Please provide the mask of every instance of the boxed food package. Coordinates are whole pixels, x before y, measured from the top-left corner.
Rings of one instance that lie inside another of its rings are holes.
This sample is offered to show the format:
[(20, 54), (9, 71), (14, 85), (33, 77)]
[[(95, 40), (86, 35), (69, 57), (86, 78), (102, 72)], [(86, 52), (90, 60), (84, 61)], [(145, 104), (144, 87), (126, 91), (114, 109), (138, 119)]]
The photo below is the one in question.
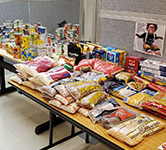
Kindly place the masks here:
[(139, 61), (143, 58), (141, 57), (139, 57), (130, 55), (126, 57), (126, 66), (125, 70), (129, 71), (133, 71), (138, 72), (139, 65)]
[(119, 52), (111, 51), (108, 50), (106, 54), (106, 61), (111, 64), (117, 66), (119, 65)]
[(118, 65), (123, 68), (125, 67), (126, 56), (127, 52), (124, 50), (117, 49), (115, 50), (111, 50), (119, 53), (119, 61)]

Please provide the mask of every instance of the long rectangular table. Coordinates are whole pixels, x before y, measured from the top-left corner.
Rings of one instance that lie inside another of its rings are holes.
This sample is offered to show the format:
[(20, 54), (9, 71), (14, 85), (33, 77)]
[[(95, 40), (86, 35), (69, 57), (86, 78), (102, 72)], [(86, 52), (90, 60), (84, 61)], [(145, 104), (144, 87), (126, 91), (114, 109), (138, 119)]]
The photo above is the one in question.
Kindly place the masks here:
[[(53, 120), (52, 119), (52, 115), (56, 115), (63, 119), (63, 120), (67, 121), (72, 124), (72, 128), (73, 127), (75, 126), (82, 130), (79, 132), (82, 133), (81, 131), (85, 132), (90, 135), (107, 145), (113, 149), (122, 150), (120, 149), (133, 150), (155, 150), (159, 146), (165, 142), (166, 142), (166, 128), (155, 134), (146, 138), (139, 144), (133, 147), (128, 146), (127, 144), (123, 143), (108, 135), (103, 127), (98, 124), (93, 124), (89, 118), (85, 118), (85, 117), (78, 113), (74, 114), (75, 115), (66, 112), (53, 106), (49, 104), (47, 100), (41, 97), (41, 93), (38, 92), (22, 85), (20, 85), (12, 81), (8, 81), (12, 86), (18, 90), (18, 92), (23, 94), (44, 107), (50, 111), (50, 138), (48, 146), (47, 146), (41, 149), (47, 149), (53, 146), (58, 144), (59, 142), (63, 142), (63, 139), (54, 143), (52, 141), (52, 132), (53, 128), (52, 124)], [(118, 101), (121, 106), (124, 106), (136, 111), (136, 112), (145, 114), (155, 118), (165, 123), (166, 123), (166, 121), (145, 111), (141, 111), (133, 107), (131, 107), (125, 104), (121, 100), (116, 98), (117, 102)], [(70, 137), (78, 135), (80, 133), (74, 133), (74, 131), (71, 135), (66, 138), (66, 139), (70, 139)]]
[(20, 60), (22, 59), (17, 59), (13, 58), (13, 56), (12, 55), (7, 53), (5, 50), (0, 48), (0, 95), (10, 92), (14, 90), (16, 90), (12, 87), (6, 87), (5, 80), (5, 69), (6, 69), (12, 72), (16, 73), (16, 69), (14, 68), (13, 64), (10, 63), (6, 61), (5, 61), (4, 57), (5, 58), (11, 61), (18, 63), (22, 63), (24, 62)]

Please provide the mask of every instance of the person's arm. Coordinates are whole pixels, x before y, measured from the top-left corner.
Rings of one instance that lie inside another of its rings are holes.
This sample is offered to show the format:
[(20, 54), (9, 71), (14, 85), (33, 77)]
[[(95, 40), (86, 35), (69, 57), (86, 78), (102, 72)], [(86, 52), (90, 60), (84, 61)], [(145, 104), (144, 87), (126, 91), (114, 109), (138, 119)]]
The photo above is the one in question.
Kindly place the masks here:
[(141, 35), (140, 35), (136, 33), (136, 36), (139, 38), (144, 38), (146, 35), (146, 33), (144, 33)]
[(159, 39), (163, 40), (163, 37), (157, 36), (155, 33), (155, 39)]

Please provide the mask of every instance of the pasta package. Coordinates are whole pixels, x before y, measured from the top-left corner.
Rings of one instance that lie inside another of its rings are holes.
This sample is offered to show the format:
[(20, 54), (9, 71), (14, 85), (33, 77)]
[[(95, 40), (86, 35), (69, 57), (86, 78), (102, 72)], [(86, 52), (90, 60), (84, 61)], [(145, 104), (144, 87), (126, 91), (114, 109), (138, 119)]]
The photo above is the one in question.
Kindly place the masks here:
[(39, 89), (43, 92), (41, 93), (45, 93), (49, 95), (49, 96), (53, 98), (57, 93), (55, 89), (50, 86), (43, 86)]
[(128, 83), (128, 86), (132, 89), (137, 91), (141, 91), (141, 90), (145, 89), (145, 85), (143, 83), (137, 82), (131, 81), (133, 82)]
[(90, 110), (86, 108), (82, 107), (80, 108), (79, 108), (78, 112), (83, 115), (83, 116), (88, 117), (89, 113)]
[(136, 107), (140, 109), (142, 109), (141, 103), (142, 104), (144, 102), (145, 102), (151, 98), (156, 94), (156, 92), (151, 90), (145, 89), (147, 90), (144, 90), (138, 93), (132, 95), (124, 99), (123, 101), (128, 104), (132, 106)]
[(69, 97), (70, 95), (68, 91), (66, 89), (64, 85), (58, 85), (54, 87), (56, 88), (55, 89), (59, 92), (58, 93), (64, 96), (65, 97)]
[(129, 96), (137, 93), (137, 91), (132, 89), (128, 86), (127, 85), (123, 85), (120, 87), (112, 89), (114, 90), (110, 93), (113, 95), (118, 97), (122, 99), (124, 99)]
[(114, 126), (126, 121), (132, 119), (137, 117), (135, 116), (139, 116), (139, 114), (134, 111), (131, 110), (125, 107), (119, 107), (116, 109), (111, 110), (113, 111), (108, 111), (108, 112), (106, 111), (102, 113), (98, 116), (96, 118), (100, 120), (98, 121), (104, 128), (108, 129)]
[(77, 101), (77, 104), (80, 106), (85, 107), (89, 109), (91, 109), (95, 107), (95, 105), (99, 103), (107, 97), (107, 94), (105, 92), (101, 91), (97, 91), (95, 92), (94, 92), (90, 94), (89, 95), (84, 97), (81, 99), (79, 100), (81, 101)]
[(57, 108), (61, 108), (63, 105), (64, 104), (57, 100), (50, 100), (49, 103), (50, 104), (57, 107)]
[(148, 116), (147, 116), (142, 115), (135, 118), (122, 123), (108, 130), (106, 130), (107, 133), (117, 139), (129, 145), (130, 146), (134, 146), (140, 143), (146, 137), (156, 133), (165, 127), (165, 124), (155, 119)]
[(93, 92), (101, 90), (99, 91), (103, 91), (102, 87), (100, 85), (93, 81), (86, 81), (81, 83), (80, 83), (68, 88), (67, 91), (68, 89), (68, 91), (71, 95), (73, 97), (77, 100), (78, 100), (87, 95)]
[(77, 105), (74, 101), (73, 103), (71, 103), (68, 105), (62, 105), (61, 108), (62, 109), (67, 112), (71, 113), (72, 114), (77, 113), (75, 112), (79, 109), (79, 105), (78, 107)]
[(144, 108), (142, 109), (144, 109), (164, 119), (166, 119), (166, 92), (159, 92), (152, 97), (152, 98), (145, 102), (140, 105)]
[(56, 94), (55, 97), (55, 99), (60, 101), (61, 102), (65, 105), (67, 105), (75, 101), (74, 98), (70, 97), (65, 97), (59, 94)]
[(89, 111), (89, 116), (92, 122), (94, 123), (98, 122), (97, 121), (96, 117), (98, 116), (105, 111), (108, 111), (113, 108), (116, 107), (120, 106), (118, 102), (113, 98), (107, 100), (97, 104), (93, 109)]
[(115, 75), (115, 77), (119, 80), (123, 80), (125, 83), (126, 85), (131, 79), (131, 75), (130, 77), (131, 74), (127, 72), (121, 72)]

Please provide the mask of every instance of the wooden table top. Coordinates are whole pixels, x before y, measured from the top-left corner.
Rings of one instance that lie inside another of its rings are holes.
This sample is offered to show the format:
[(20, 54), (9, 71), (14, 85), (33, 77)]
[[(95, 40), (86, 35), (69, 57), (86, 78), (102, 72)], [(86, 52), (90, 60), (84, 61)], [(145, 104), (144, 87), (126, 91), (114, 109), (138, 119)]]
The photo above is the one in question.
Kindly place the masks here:
[[(102, 137), (115, 144), (127, 150), (157, 150), (159, 146), (165, 142), (166, 142), (166, 128), (151, 136), (147, 137), (139, 144), (133, 147), (128, 146), (127, 144), (123, 143), (108, 135), (103, 127), (98, 124), (93, 124), (89, 118), (85, 118), (84, 116), (79, 113), (73, 114), (75, 115), (66, 112), (55, 107), (49, 104), (47, 100), (41, 97), (41, 93), (35, 90), (33, 90), (29, 88), (22, 85), (20, 85), (12, 81), (7, 81), (11, 84), (17, 87), (26, 92), (34, 97), (35, 97), (44, 103), (59, 111), (60, 112), (76, 121), (92, 131), (96, 133)], [(123, 106), (124, 106), (129, 108), (139, 113), (142, 113), (146, 115), (150, 116), (159, 120), (165, 123), (166, 123), (166, 120), (160, 118), (145, 111), (142, 111), (130, 106), (129, 106), (119, 99), (114, 97), (122, 107)], [(114, 96), (111, 96), (109, 97), (113, 97)]]
[(15, 62), (20, 63), (24, 63), (26, 61), (23, 61), (20, 59), (13, 58), (13, 55), (10, 54), (6, 52), (7, 51), (1, 48), (0, 49), (0, 56), (2, 56)]

